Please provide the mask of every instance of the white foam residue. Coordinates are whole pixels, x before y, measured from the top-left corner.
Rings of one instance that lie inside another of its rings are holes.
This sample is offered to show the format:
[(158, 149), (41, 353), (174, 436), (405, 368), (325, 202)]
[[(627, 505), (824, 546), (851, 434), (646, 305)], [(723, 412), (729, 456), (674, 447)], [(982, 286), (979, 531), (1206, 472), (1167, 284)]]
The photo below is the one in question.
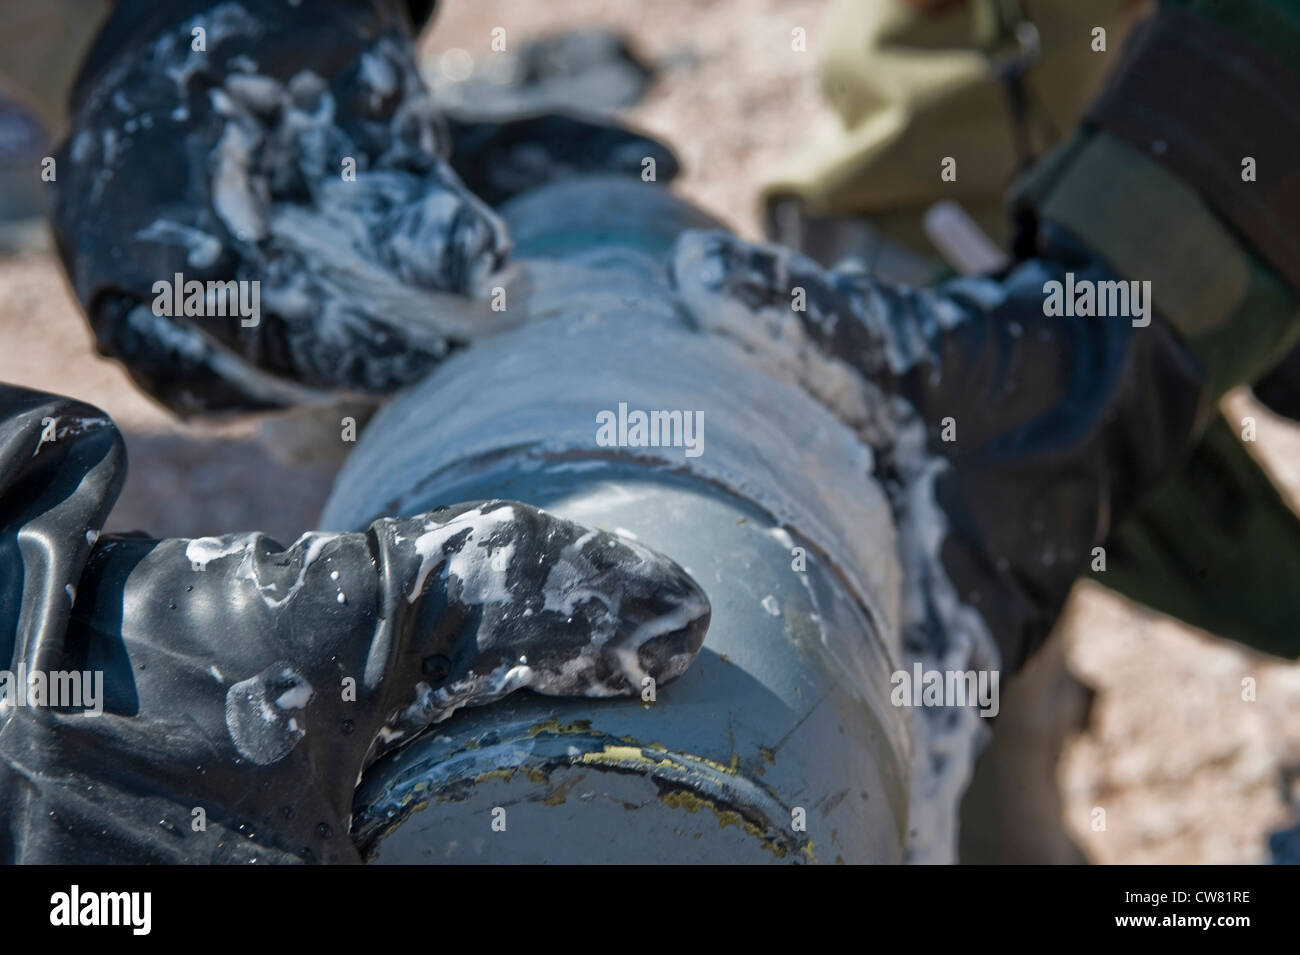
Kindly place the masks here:
[(362, 81), (372, 90), (370, 99), (372, 108), (377, 108), (384, 99), (392, 95), (398, 89), (398, 79), (392, 65), (386, 57), (372, 50), (368, 50), (360, 57), (360, 74)]
[(208, 537), (191, 539), (186, 545), (185, 552), (186, 558), (196, 570), (206, 570), (207, 565), (215, 560), (238, 554), (244, 554), (248, 546), (247, 538), (236, 536), (227, 538)]
[(303, 709), (314, 695), (314, 689), (304, 681), (298, 681), (275, 700), (275, 706), (281, 709)]
[(285, 94), (283, 86), (274, 78), (252, 73), (231, 73), (226, 78), (225, 87), (229, 95), (254, 112), (270, 114), (283, 104)]
[[(509, 543), (493, 547), (486, 539), (497, 526), (514, 521), (514, 510), (509, 507), (499, 507), (485, 514), (480, 507), (470, 510), (440, 525), (432, 525), (415, 540), (415, 551), (422, 561), (407, 601), (412, 604), (423, 592), (428, 575), (446, 559), (448, 574), (453, 575), (460, 581), (460, 599), (466, 603), (508, 602), (511, 598), (506, 583), (513, 546)], [(448, 560), (444, 550), (447, 542), (469, 529), (469, 537)], [(487, 548), (487, 553), (478, 553), (483, 548)]]
[(301, 536), (288, 550), (293, 551), (299, 549), (303, 543), (307, 544), (306, 549), (300, 558), (299, 569), (295, 579), (283, 596), (273, 597), (269, 594), (279, 589), (275, 583), (262, 584), (257, 572), (257, 565), (253, 563), (248, 577), (254, 584), (265, 603), (271, 608), (279, 608), (292, 599), (303, 586), (307, 572), (318, 559), (325, 546), (335, 540), (340, 535), (328, 533), (310, 532)]
[[(211, 182), (213, 207), (232, 234), (244, 241), (254, 242), (263, 239), (267, 233), (267, 198), (254, 193), (255, 183), (251, 172), (252, 152), (257, 141), (255, 135), (238, 122), (228, 122), (215, 149), (215, 172)], [(213, 98), (217, 99), (221, 91), (214, 91)]]
[(689, 600), (682, 600), (671, 610), (638, 626), (629, 638), (613, 648), (626, 678), (634, 688), (640, 688), (646, 674), (639, 661), (638, 652), (646, 643), (663, 635), (685, 629), (702, 616), (709, 608), (707, 600), (701, 595)]
[[(622, 595), (617, 590), (610, 594), (586, 583), (593, 578), (593, 567), (585, 549), (599, 538), (595, 531), (589, 531), (564, 548), (549, 568), (547, 578), (543, 586), (544, 603), (542, 609), (572, 616), (581, 604), (594, 600), (603, 607), (603, 613), (591, 620), (593, 629), (590, 646), (594, 649), (603, 646), (617, 626)], [(654, 558), (636, 543), (628, 542), (626, 546), (632, 552), (637, 554), (643, 563)]]
[(165, 219), (157, 219), (144, 229), (138, 230), (135, 234), (136, 239), (166, 243), (177, 243), (188, 249), (186, 262), (193, 267), (205, 269), (215, 264), (222, 251), (222, 243), (216, 237), (196, 228)]
[(114, 426), (108, 418), (75, 418), (68, 424), (64, 416), (54, 417), (48, 425), (42, 428), (37, 445), (33, 452), (33, 457), (37, 456), (47, 442), (52, 443), (77, 434)]

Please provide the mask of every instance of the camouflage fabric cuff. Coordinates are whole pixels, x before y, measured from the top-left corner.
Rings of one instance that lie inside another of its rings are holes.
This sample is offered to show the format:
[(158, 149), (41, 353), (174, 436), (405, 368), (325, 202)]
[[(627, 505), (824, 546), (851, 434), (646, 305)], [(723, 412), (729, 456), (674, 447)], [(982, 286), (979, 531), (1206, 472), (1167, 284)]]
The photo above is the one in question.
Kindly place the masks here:
[(1035, 206), (1039, 218), (1059, 225), (1079, 239), (1130, 280), (1149, 280), (1156, 309), (1172, 324), (1207, 370), (1211, 392), (1217, 396), (1238, 383), (1252, 381), (1269, 370), (1296, 341), (1300, 326), (1295, 298), (1287, 287), (1241, 243), (1188, 185), (1141, 151), (1105, 133), (1083, 134), (1018, 187), (1017, 201)]
[(1148, 154), (1196, 190), (1212, 209), (1239, 232), (1293, 287), (1300, 288), (1300, 178), (1293, 174), (1295, 144), (1300, 141), (1300, 76), (1265, 48), (1213, 19), (1167, 5), (1135, 29), (1106, 88), (1090, 108), (1089, 119), (1101, 129)]

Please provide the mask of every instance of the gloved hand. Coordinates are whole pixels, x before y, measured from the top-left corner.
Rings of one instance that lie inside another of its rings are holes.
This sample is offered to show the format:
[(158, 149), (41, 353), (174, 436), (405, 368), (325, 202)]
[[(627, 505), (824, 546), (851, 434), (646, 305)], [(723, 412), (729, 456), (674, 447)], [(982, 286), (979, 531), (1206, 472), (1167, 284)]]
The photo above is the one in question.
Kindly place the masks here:
[(1039, 258), (1023, 262), (1001, 278), (961, 279), (924, 292), (890, 285), (857, 271), (826, 271), (809, 259), (780, 247), (750, 244), (725, 233), (687, 233), (679, 242), (671, 270), (682, 302), (700, 326), (736, 339), (822, 400), (876, 452), (876, 476), (889, 491), (900, 526), (908, 630), (904, 637), (941, 653), (953, 634), (969, 629), (973, 609), (997, 643), (1005, 670), (1014, 671), (1047, 636), (1075, 579), (1088, 568), (1094, 546), (1106, 540), (1110, 528), (1178, 463), (1204, 422), (1206, 405), (1201, 368), (1158, 315), (1141, 328), (1125, 317), (1068, 317), (1045, 314), (1045, 285), (1073, 271), (1076, 282), (1116, 279), (1094, 255), (1048, 226)]
[[(511, 290), (514, 279), (504, 264), (510, 245), (503, 222), (461, 180), (448, 161), (455, 137), (456, 168), (492, 203), (552, 178), (598, 169), (639, 176), (643, 157), (654, 157), (663, 181), (677, 170), (672, 154), (655, 142), (609, 124), (553, 114), (490, 122), (446, 120), (436, 111), (418, 73), (409, 23), (398, 0), (350, 0), (327, 4), (121, 0), (87, 58), (72, 96), (71, 129), (58, 155), (54, 223), (60, 253), (104, 355), (121, 360), (138, 384), (177, 413), (253, 410), (327, 401), (332, 393), (385, 395), (424, 376), (452, 349), (499, 330), (515, 319), (493, 290)], [(184, 304), (189, 282), (239, 282), (210, 295), (202, 310)]]
[[(459, 708), (487, 703), (522, 687), (546, 694), (600, 696), (641, 692), (647, 679), (662, 683), (682, 673), (701, 646), (711, 610), (702, 592), (678, 565), (636, 543), (556, 518), (527, 505), (501, 501), (461, 504), (414, 517), (377, 520), (365, 533), (308, 533), (287, 549), (257, 533), (185, 541), (97, 535), (120, 487), (125, 461), (119, 434), (103, 412), (70, 400), (0, 385), (0, 651), (11, 674), (80, 672), (83, 698), (72, 709), (19, 704), (14, 680), (0, 716), (0, 803), (7, 811), (0, 853), (5, 862), (360, 862), (349, 833), (353, 789), (367, 764)], [(102, 696), (93, 692), (95, 673), (102, 674)]]
[[(350, 0), (326, 4), (121, 0), (88, 56), (72, 96), (71, 130), (58, 155), (54, 223), (59, 250), (104, 354), (121, 360), (141, 386), (179, 413), (282, 407), (324, 399), (327, 391), (386, 393), (421, 377), (452, 347), (507, 321), (485, 298), (509, 245), (501, 221), (461, 184), (446, 162), (449, 139), (417, 72), (409, 26), (398, 0)], [(244, 296), (240, 313), (219, 315), (210, 299), (205, 315), (157, 313), (177, 298), (177, 274), (186, 282), (237, 281)]]

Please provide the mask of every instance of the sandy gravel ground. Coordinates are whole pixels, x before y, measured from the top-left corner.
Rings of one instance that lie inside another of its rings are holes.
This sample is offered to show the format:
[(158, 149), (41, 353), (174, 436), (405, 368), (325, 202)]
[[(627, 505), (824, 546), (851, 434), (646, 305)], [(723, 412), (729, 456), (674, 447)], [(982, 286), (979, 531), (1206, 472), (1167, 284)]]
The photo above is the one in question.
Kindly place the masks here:
[[(981, 770), (991, 797), (966, 815), (972, 858), (1062, 861), (1081, 857), (1103, 862), (1264, 862), (1268, 833), (1297, 819), (1285, 791), (1300, 770), (1300, 666), (1256, 655), (1135, 606), (1092, 584), (1079, 586), (1054, 641), (1004, 699), (998, 745)], [(478, 58), (488, 56), (491, 27), (505, 26), (510, 43), (577, 24), (603, 24), (626, 30), (645, 59), (672, 62), (645, 100), (627, 113), (632, 122), (670, 143), (686, 167), (677, 188), (749, 237), (759, 236), (753, 199), (763, 179), (826, 115), (819, 110), (814, 68), (822, 3), (805, 0), (546, 0), (449, 0), (425, 48), (431, 54), (455, 48)], [(334, 471), (331, 461), (284, 463), (283, 428), (273, 432), (257, 422), (183, 426), (135, 390), (119, 368), (98, 358), (54, 256), (38, 251), (0, 260), (0, 379), (66, 393), (97, 404), (113, 416), (126, 434), (132, 464), (128, 483), (109, 529), (145, 529), (157, 535), (201, 535), (259, 528), (286, 542), (312, 526)], [(1260, 419), (1257, 453), (1300, 507), (1300, 431), (1235, 396), (1229, 408)], [(791, 29), (806, 28), (811, 52), (790, 51)], [(1245, 675), (1257, 679), (1257, 702), (1241, 701), (1240, 684)], [(1105, 810), (1106, 830), (1093, 830), (1097, 808)]]

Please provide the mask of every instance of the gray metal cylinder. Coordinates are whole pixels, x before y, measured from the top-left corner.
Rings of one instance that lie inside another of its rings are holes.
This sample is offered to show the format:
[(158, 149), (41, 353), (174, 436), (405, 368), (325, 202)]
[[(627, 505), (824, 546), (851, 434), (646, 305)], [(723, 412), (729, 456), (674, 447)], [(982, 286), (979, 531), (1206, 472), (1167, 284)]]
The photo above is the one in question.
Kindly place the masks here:
[[(898, 654), (898, 571), (894, 530), (883, 495), (870, 479), (870, 453), (817, 402), (756, 366), (738, 347), (690, 329), (673, 306), (652, 226), (584, 246), (562, 188), (533, 201), (512, 231), (527, 237), (530, 322), (457, 356), (375, 416), (339, 478), (321, 521), (327, 529), (357, 529), (383, 514), (412, 514), (451, 502), (498, 497), (525, 501), (564, 517), (630, 536), (673, 557), (703, 586), (712, 603), (712, 622), (703, 652), (684, 677), (643, 699), (573, 700), (518, 694), (484, 709), (463, 711), (365, 773), (354, 806), (354, 834), (373, 861), (648, 862), (896, 862), (904, 855), (911, 770), (909, 724), (887, 697)], [(702, 414), (703, 444), (695, 456), (679, 445), (605, 447), (597, 441), (597, 416), (620, 407)], [(685, 218), (662, 191), (632, 197), (622, 184), (597, 192), (606, 211), (612, 201), (661, 203), (672, 212), (666, 235)], [(556, 222), (563, 250), (538, 222)]]

